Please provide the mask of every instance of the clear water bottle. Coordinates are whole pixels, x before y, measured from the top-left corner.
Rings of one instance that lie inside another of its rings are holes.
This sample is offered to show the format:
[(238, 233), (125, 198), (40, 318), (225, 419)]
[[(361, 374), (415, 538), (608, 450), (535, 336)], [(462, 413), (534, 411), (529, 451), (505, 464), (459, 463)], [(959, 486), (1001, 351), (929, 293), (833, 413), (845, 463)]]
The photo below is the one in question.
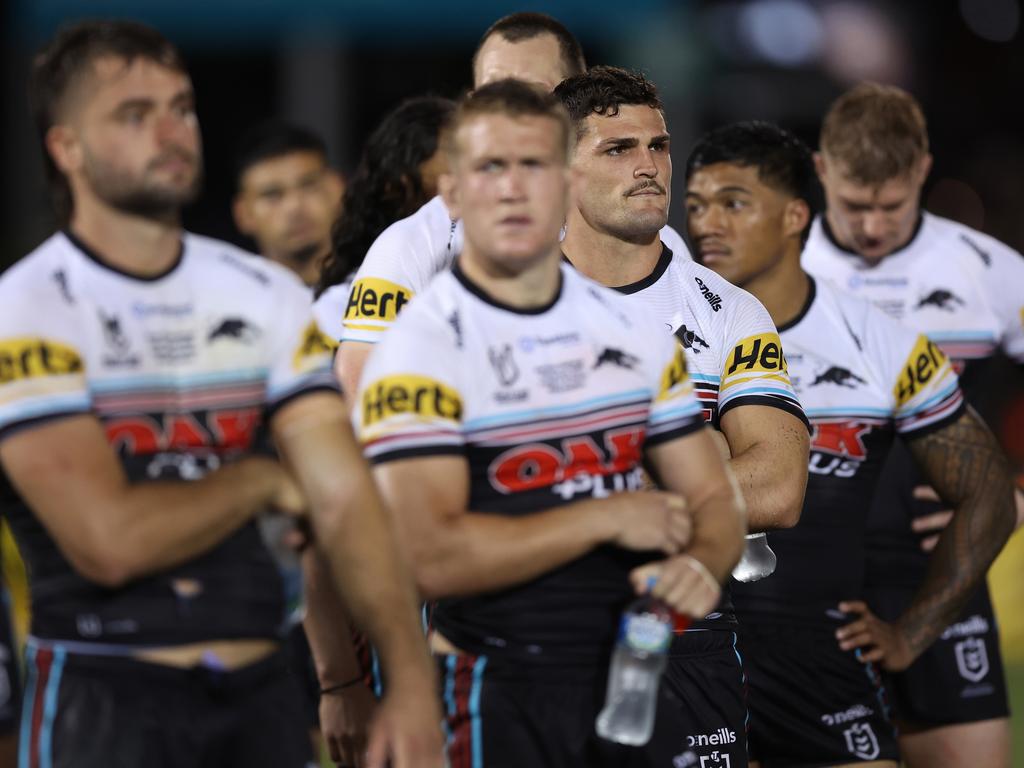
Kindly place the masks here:
[(732, 577), (741, 582), (755, 582), (772, 574), (776, 568), (777, 558), (775, 554), (768, 544), (766, 533), (747, 534), (744, 552), (739, 562), (732, 572)]
[(622, 615), (618, 638), (609, 673), (605, 705), (596, 720), (596, 729), (599, 736), (607, 740), (631, 746), (640, 746), (648, 743), (653, 730), (660, 677), (667, 663), (667, 654), (673, 635), (673, 629), (685, 629), (669, 608), (661, 601), (649, 595), (645, 595), (629, 605)]

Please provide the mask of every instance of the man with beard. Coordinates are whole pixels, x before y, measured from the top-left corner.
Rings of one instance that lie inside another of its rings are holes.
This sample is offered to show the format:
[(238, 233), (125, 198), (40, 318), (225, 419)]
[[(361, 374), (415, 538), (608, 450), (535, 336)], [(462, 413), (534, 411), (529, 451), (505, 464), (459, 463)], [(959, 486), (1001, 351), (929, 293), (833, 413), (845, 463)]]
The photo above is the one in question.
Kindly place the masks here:
[[(560, 84), (555, 90), (574, 120), (573, 170), (579, 180), (579, 190), (567, 219), (563, 248), (566, 258), (584, 275), (625, 295), (627, 301), (650, 308), (683, 349), (706, 418), (731, 457), (729, 463), (739, 481), (748, 509), (748, 525), (752, 532), (791, 527), (798, 521), (807, 477), (808, 435), (805, 417), (790, 382), (778, 334), (763, 306), (752, 296), (687, 258), (679, 258), (659, 235), (667, 220), (672, 173), (670, 138), (656, 87), (640, 74), (613, 67), (597, 66)], [(664, 681), (676, 697), (680, 733), (710, 761), (712, 750), (727, 755), (733, 768), (746, 765), (743, 673), (735, 648), (735, 618), (727, 597), (717, 610), (676, 638)]]
[(331, 228), (339, 212), (344, 185), (339, 174), (328, 166), (324, 141), (306, 129), (272, 120), (255, 127), (241, 139), (236, 161), (236, 195), (233, 206), (234, 219), (239, 231), (253, 239), (260, 254), (292, 270), (310, 287), (315, 284), (331, 247)]
[[(395, 320), (401, 309), (439, 273), (448, 269), (462, 249), (463, 235), (461, 223), (451, 217), (442, 198), (437, 196), (412, 215), (392, 225), (374, 242), (356, 276), (345, 306), (343, 342), (336, 357), (336, 370), (346, 391), (357, 389), (361, 371), (371, 350)], [(498, 19), (482, 36), (473, 60), (473, 87), (477, 88), (504, 78), (517, 79), (550, 91), (565, 78), (583, 73), (586, 66), (581, 46), (569, 30), (554, 18), (540, 13), (521, 12)], [(667, 225), (661, 235), (681, 258), (687, 253), (681, 237)]]
[[(318, 544), (330, 559), (333, 579), (354, 615), (376, 643), (389, 674), (392, 695), (382, 703), (370, 739), (370, 765), (441, 766), (441, 748), (434, 678), (417, 619), (414, 593), (368, 471), (362, 462), (329, 370), (330, 348), (312, 319), (309, 293), (291, 273), (230, 246), (182, 231), (179, 213), (200, 187), (200, 137), (190, 81), (178, 51), (153, 29), (130, 22), (83, 22), (61, 32), (34, 61), (30, 90), (48, 167), (62, 194), (64, 228), (9, 270), (0, 281), (0, 459), (11, 485), (10, 522), (31, 572), (33, 618), (20, 762), (23, 766), (202, 765), (300, 767), (310, 758), (304, 720), (279, 647), (283, 589), (252, 518), (270, 505), (299, 516), (309, 506)], [(265, 418), (288, 468), (251, 452), (254, 433)]]

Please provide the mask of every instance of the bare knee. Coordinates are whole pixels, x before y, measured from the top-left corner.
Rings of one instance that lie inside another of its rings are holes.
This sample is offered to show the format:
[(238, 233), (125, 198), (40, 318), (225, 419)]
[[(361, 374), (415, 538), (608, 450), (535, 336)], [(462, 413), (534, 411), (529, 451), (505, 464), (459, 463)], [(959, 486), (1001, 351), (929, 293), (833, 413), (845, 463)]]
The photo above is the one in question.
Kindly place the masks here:
[(957, 765), (982, 765), (993, 768), (1009, 768), (1011, 738), (1008, 718), (1001, 718), (984, 721), (946, 726), (910, 732), (902, 732), (899, 741), (901, 751), (908, 768), (940, 768)]

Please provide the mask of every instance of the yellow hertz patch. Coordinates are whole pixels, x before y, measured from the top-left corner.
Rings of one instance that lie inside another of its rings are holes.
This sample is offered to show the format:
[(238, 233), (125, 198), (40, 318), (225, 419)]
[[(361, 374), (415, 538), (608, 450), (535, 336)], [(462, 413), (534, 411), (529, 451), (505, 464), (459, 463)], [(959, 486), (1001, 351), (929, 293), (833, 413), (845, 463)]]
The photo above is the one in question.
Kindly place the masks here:
[(338, 344), (322, 332), (315, 321), (311, 321), (303, 331), (301, 341), (295, 352), (293, 359), (293, 366), (295, 370), (302, 370), (310, 360), (325, 355), (330, 355)]
[(924, 335), (919, 335), (915, 344), (904, 364), (893, 390), (898, 408), (911, 399), (934, 378), (946, 362), (947, 358), (941, 350)]
[(773, 373), (788, 373), (788, 368), (783, 355), (781, 342), (777, 333), (765, 333), (745, 338), (734, 347), (726, 362), (724, 379), (736, 373), (758, 372)]
[(365, 278), (357, 281), (353, 286), (345, 310), (344, 321), (361, 320), (394, 321), (401, 310), (413, 295), (409, 289), (385, 280), (374, 278)]
[(688, 384), (687, 366), (682, 346), (677, 345), (672, 361), (666, 366), (662, 374), (657, 400), (665, 399), (672, 390), (682, 384), (684, 385)]
[(461, 421), (463, 407), (461, 397), (454, 389), (430, 377), (411, 374), (401, 374), (383, 378), (371, 383), (363, 392), (361, 400), (362, 414), (362, 428), (366, 429), (393, 416), (404, 414), (414, 414), (427, 420), (438, 419)]
[(19, 380), (80, 373), (84, 368), (81, 356), (74, 348), (56, 341), (38, 338), (15, 338), (0, 340), (0, 384), (5, 384)]

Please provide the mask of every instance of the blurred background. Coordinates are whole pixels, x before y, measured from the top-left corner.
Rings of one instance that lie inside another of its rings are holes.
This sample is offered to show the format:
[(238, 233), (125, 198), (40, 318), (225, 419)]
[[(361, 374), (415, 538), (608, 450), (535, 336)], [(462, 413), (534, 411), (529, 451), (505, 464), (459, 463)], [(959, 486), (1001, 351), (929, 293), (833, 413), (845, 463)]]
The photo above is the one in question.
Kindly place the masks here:
[[(0, 233), (0, 269), (33, 248), (54, 230), (38, 146), (28, 114), (25, 84), (32, 53), (64, 22), (89, 17), (126, 16), (153, 24), (183, 49), (195, 84), (204, 139), (207, 175), (204, 196), (186, 212), (189, 229), (249, 246), (231, 224), (232, 150), (239, 136), (255, 121), (278, 115), (311, 128), (326, 138), (332, 163), (343, 173), (351, 172), (364, 140), (383, 114), (404, 98), (425, 93), (455, 97), (470, 84), (470, 58), (480, 35), (496, 18), (513, 11), (540, 10), (556, 16), (582, 40), (588, 61), (643, 69), (661, 88), (679, 170), (694, 139), (704, 130), (735, 119), (760, 118), (780, 122), (816, 147), (820, 119), (830, 101), (857, 80), (872, 79), (899, 84), (918, 96), (928, 119), (935, 164), (924, 198), (926, 208), (984, 231), (1024, 252), (1024, 39), (1021, 0), (954, 0), (887, 3), (864, 0), (553, 0), (544, 3), (465, 0), (45, 0), (11, 0), (3, 12), (3, 100), (6, 117), (0, 124), (0, 161), (3, 174)], [(1018, 713), (1024, 706), (1024, 537), (1017, 536), (991, 575)], [(992, 379), (986, 414), (1019, 467), (1024, 467), (1024, 401), (1010, 395), (1024, 391), (1021, 370), (1007, 363)], [(674, 185), (673, 225), (682, 228), (681, 172)], [(1016, 715), (1018, 755), (1024, 754), (1024, 716)]]

